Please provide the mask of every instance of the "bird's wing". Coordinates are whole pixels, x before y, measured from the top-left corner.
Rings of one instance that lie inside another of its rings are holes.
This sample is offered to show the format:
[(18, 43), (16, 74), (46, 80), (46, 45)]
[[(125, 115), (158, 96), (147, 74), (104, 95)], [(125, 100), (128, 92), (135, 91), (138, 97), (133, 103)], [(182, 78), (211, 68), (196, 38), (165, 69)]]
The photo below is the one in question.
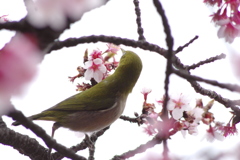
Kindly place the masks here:
[(102, 96), (84, 96), (84, 100), (81, 95), (83, 92), (76, 95), (70, 97), (52, 107), (46, 110), (49, 111), (53, 110), (66, 111), (74, 111), (72, 112), (81, 111), (87, 111), (91, 110), (92, 111), (96, 110), (97, 111), (102, 110), (109, 109), (109, 106), (114, 106), (115, 102), (116, 104), (116, 99), (114, 96), (108, 97), (104, 97), (104, 100)]

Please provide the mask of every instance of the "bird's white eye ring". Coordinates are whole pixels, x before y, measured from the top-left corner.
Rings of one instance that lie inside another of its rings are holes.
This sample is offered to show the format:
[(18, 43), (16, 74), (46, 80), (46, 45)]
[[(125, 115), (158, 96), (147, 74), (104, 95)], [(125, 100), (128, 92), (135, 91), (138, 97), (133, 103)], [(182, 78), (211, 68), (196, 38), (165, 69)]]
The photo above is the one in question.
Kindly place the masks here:
[(124, 49), (120, 48), (123, 54), (124, 56), (126, 52)]

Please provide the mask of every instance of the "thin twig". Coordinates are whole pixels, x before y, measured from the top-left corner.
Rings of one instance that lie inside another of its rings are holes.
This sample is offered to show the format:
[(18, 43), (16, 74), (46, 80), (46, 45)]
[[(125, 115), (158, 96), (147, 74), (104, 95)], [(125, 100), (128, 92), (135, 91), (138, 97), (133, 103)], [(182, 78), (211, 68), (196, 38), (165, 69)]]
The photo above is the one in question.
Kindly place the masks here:
[(197, 64), (193, 64), (188, 67), (188, 70), (194, 69), (201, 66), (202, 65), (207, 64), (213, 62), (217, 60), (220, 60), (226, 58), (226, 55), (222, 53), (223, 54), (218, 55), (214, 57), (211, 57), (203, 61), (198, 62)]
[(185, 48), (187, 47), (197, 39), (198, 39), (199, 35), (198, 37), (197, 35), (187, 43), (184, 45), (183, 46), (179, 46), (175, 52), (175, 54), (179, 53), (180, 52)]
[(120, 115), (120, 119), (131, 122), (132, 123), (138, 123), (136, 124), (140, 125), (144, 123), (143, 117), (144, 118), (147, 116), (144, 114), (141, 115), (135, 118), (131, 118), (127, 116), (122, 115), (121, 117)]
[(200, 81), (205, 83), (210, 84), (214, 86), (217, 86), (221, 88), (227, 89), (231, 91), (238, 92), (240, 93), (240, 86), (235, 84), (225, 83), (219, 83), (218, 81), (214, 80), (205, 79), (197, 76), (191, 75), (189, 73), (181, 71), (175, 70), (173, 70), (173, 74), (174, 73), (183, 78), (190, 80)]

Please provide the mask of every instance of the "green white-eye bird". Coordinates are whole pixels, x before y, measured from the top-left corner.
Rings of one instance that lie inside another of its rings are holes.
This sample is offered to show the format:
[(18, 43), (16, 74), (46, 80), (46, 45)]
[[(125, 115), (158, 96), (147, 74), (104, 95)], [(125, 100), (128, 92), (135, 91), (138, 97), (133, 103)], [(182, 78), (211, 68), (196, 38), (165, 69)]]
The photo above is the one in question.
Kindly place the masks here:
[[(52, 136), (53, 137), (55, 130), (61, 127), (69, 128), (70, 130), (83, 132), (85, 133), (97, 131), (102, 129), (112, 124), (116, 120), (120, 117), (124, 110), (127, 98), (129, 94), (132, 90), (136, 83), (140, 75), (142, 68), (142, 62), (138, 55), (131, 51), (126, 51), (122, 50), (124, 55), (122, 56), (118, 67), (113, 74), (109, 76), (91, 88), (87, 90), (77, 94), (70, 97), (50, 108), (38, 114), (29, 117), (29, 119), (34, 120), (39, 120), (56, 121), (53, 125)], [(14, 122), (13, 125), (19, 125), (19, 122)]]

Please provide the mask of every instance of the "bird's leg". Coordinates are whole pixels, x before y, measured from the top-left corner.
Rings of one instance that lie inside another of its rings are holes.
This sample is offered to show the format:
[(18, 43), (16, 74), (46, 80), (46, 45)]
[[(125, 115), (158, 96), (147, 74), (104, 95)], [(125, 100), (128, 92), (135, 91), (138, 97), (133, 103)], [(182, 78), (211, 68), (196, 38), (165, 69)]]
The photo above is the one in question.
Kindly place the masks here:
[(95, 144), (91, 139), (88, 134), (85, 134), (85, 140), (87, 141), (85, 141), (89, 149), (94, 150), (95, 148)]
[(53, 125), (52, 130), (52, 135), (51, 135), (53, 139), (55, 131), (60, 127), (62, 126), (57, 122), (56, 121)]
[[(60, 127), (62, 126), (57, 122), (55, 122), (52, 127), (52, 134), (51, 136), (53, 139), (55, 131)], [(50, 160), (51, 158), (51, 153), (52, 149), (50, 146), (48, 153)]]
[(89, 156), (88, 160), (94, 160), (95, 145), (95, 142), (92, 141), (88, 134), (85, 134), (85, 141), (89, 149)]

